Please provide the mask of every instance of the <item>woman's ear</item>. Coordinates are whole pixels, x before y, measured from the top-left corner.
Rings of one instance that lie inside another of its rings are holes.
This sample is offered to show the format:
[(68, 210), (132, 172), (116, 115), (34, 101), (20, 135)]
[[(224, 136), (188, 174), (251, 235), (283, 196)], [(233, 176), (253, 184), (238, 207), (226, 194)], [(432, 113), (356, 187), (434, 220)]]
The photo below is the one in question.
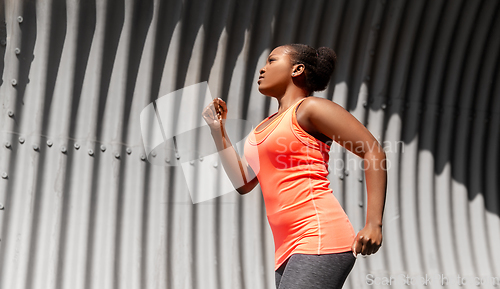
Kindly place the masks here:
[(302, 64), (297, 64), (293, 66), (292, 75), (293, 77), (301, 75), (304, 71), (305, 70), (305, 66)]

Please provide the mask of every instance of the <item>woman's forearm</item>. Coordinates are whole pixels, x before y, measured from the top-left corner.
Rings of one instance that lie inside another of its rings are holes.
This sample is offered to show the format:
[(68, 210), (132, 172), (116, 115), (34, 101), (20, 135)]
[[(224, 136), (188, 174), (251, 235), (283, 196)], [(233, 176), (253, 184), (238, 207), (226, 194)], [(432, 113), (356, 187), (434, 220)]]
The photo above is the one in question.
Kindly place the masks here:
[(382, 226), (382, 222), (386, 193), (387, 178), (386, 163), (386, 156), (381, 147), (378, 150), (370, 151), (366, 153), (364, 157), (365, 165), (365, 175), (367, 190), (367, 213), (366, 224), (371, 225)]
[(241, 193), (239, 189), (243, 187), (249, 183), (249, 174), (247, 170), (246, 165), (243, 164), (241, 159), (237, 152), (232, 145), (230, 140), (223, 126), (216, 129), (212, 128), (211, 133), (215, 143), (223, 166), (229, 178), (236, 190)]

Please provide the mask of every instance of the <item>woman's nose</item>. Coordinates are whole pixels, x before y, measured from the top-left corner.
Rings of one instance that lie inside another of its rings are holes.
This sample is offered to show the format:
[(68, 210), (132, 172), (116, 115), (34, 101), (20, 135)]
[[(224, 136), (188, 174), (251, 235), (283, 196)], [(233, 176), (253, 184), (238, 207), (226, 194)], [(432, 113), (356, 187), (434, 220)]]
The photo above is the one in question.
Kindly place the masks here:
[(261, 75), (262, 74), (265, 72), (264, 68), (266, 67), (262, 67), (259, 71)]

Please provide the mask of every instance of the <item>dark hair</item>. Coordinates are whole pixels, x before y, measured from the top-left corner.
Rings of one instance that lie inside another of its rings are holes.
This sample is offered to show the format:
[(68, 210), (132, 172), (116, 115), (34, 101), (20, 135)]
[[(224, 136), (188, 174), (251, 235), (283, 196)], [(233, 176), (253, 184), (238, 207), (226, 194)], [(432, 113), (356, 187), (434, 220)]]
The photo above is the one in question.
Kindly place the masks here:
[(308, 45), (302, 44), (288, 44), (284, 46), (290, 48), (289, 55), (293, 65), (298, 64), (303, 64), (305, 67), (305, 82), (306, 88), (309, 92), (320, 91), (325, 89), (329, 82), (336, 65), (337, 60), (336, 53), (331, 48), (323, 47), (316, 49)]

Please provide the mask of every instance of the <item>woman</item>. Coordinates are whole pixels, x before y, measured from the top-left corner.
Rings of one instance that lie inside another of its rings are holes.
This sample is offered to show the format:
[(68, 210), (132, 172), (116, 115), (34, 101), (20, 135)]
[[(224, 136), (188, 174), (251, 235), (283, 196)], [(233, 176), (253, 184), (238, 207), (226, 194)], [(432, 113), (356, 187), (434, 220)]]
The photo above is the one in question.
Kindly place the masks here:
[[(354, 264), (357, 254), (368, 255), (377, 252), (382, 242), (382, 219), (386, 190), (385, 154), (378, 142), (364, 126), (342, 107), (329, 100), (311, 96), (312, 92), (325, 90), (337, 61), (333, 50), (323, 47), (317, 50), (304, 44), (291, 44), (275, 48), (270, 54), (264, 67), (260, 70), (259, 91), (263, 94), (277, 99), (279, 105), (278, 112), (263, 120), (249, 136), (245, 144), (244, 157), (240, 158), (233, 148), (225, 132), (224, 123), (227, 113), (227, 107), (224, 101), (216, 99), (204, 109), (203, 116), (210, 127), (224, 167), (231, 181), (240, 194), (247, 194), (260, 182), (265, 202), (268, 220), (272, 230), (275, 244), (275, 269), (276, 285), (277, 289), (314, 288), (341, 288)], [(365, 176), (368, 195), (366, 226), (356, 234), (344, 211), (329, 188), (328, 171), (329, 151), (332, 140), (364, 159)]]

